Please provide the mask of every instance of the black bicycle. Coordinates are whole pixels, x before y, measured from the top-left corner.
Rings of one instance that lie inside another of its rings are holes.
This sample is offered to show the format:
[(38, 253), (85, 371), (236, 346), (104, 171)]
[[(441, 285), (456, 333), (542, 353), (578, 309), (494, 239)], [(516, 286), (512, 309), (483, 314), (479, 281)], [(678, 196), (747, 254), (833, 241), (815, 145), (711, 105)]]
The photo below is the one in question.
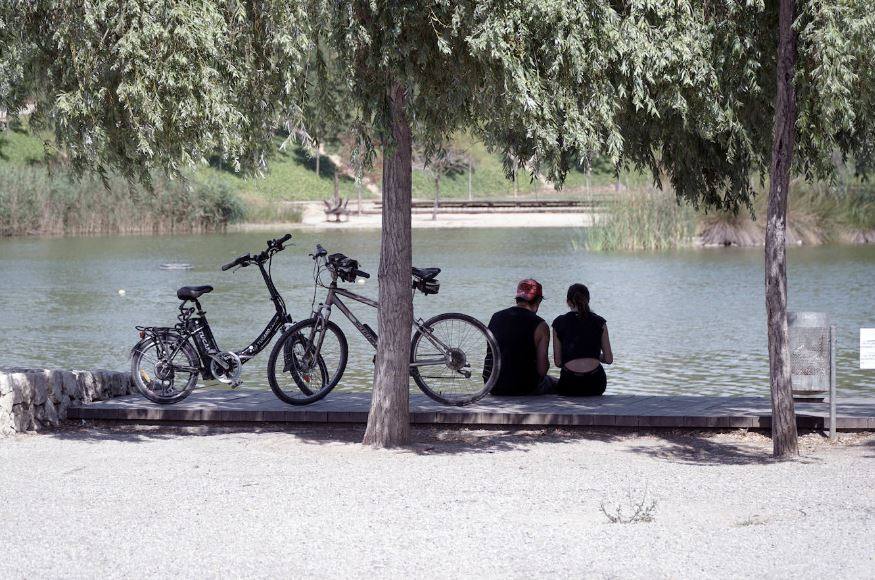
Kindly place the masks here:
[[(339, 253), (330, 254), (318, 244), (314, 255), (314, 306), (316, 288), (321, 287), (328, 289), (326, 300), (313, 309), (312, 317), (297, 323), (283, 333), (272, 349), (268, 364), (268, 379), (273, 392), (285, 402), (297, 405), (309, 404), (323, 398), (338, 384), (346, 367), (348, 352), (347, 339), (339, 327), (330, 320), (332, 308), (337, 307), (375, 349), (378, 339), (376, 332), (366, 324), (359, 321), (340, 298), (340, 295), (378, 309), (376, 301), (338, 287), (338, 280), (353, 283), (359, 278), (370, 278), (369, 274), (359, 269), (357, 261)], [(490, 391), (500, 373), (500, 358), (497, 342), (486, 326), (471, 316), (457, 313), (448, 313), (435, 316), (426, 321), (414, 318), (410, 362), (410, 374), (423, 393), (440, 403), (459, 406), (477, 401)], [(440, 285), (437, 278), (440, 268), (412, 269), (412, 293), (419, 291), (426, 295), (438, 293)], [(324, 283), (321, 276), (325, 270), (330, 273), (330, 283)]]
[(287, 312), (285, 303), (272, 281), (271, 268), (273, 256), (284, 249), (284, 245), (292, 236), (288, 234), (280, 238), (268, 241), (266, 249), (256, 255), (246, 254), (220, 268), (224, 271), (253, 264), (258, 266), (276, 310), (273, 316), (259, 336), (247, 347), (238, 351), (222, 351), (217, 344), (198, 298), (212, 291), (212, 286), (184, 286), (177, 291), (177, 296), (182, 302), (179, 307), (178, 323), (172, 327), (137, 326), (141, 339), (132, 350), (132, 377), (139, 391), (149, 400), (159, 403), (176, 403), (187, 397), (195, 387), (199, 375), (206, 380), (214, 379), (235, 388), (239, 386), (242, 366), (265, 348), (280, 330), (293, 324), (293, 319)]

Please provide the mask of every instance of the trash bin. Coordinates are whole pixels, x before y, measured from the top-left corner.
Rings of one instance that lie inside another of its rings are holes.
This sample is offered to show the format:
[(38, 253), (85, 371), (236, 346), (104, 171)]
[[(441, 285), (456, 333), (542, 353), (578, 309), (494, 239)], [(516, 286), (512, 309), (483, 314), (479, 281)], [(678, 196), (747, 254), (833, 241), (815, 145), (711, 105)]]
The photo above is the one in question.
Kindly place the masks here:
[(830, 404), (830, 433), (834, 438), (835, 430), (835, 350), (836, 329), (827, 313), (815, 312), (788, 312), (788, 319), (791, 359), (791, 369), (793, 393), (794, 399), (802, 401), (812, 401), (823, 402), (828, 395)]

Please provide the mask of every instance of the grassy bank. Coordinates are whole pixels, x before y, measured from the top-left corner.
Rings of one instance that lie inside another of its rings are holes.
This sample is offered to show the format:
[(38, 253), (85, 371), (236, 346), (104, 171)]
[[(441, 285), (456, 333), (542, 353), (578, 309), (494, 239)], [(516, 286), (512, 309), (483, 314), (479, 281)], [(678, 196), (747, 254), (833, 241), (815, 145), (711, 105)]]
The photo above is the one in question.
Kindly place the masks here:
[[(330, 157), (339, 152), (329, 146), (325, 154), (320, 156), (319, 171), (317, 176), (314, 152), (299, 146), (291, 145), (279, 151), (269, 162), (267, 170), (260, 175), (249, 176), (236, 173), (218, 162), (208, 167), (199, 168), (195, 175), (202, 181), (220, 182), (245, 201), (258, 200), (264, 202), (321, 200), (329, 198), (334, 193), (334, 174), (338, 173), (339, 190), (342, 197), (356, 197), (355, 182), (349, 177), (347, 168), (336, 168)], [(474, 196), (480, 198), (513, 195), (514, 187), (512, 182), (506, 179), (500, 157), (488, 151), (481, 142), (460, 135), (456, 148), (466, 152), (473, 160), (473, 171), (471, 175), (471, 189)], [(30, 132), (25, 124), (0, 134), (0, 165), (25, 166), (42, 164), (44, 160), (43, 139), (51, 140), (51, 135), (37, 135)], [(445, 177), (441, 183), (441, 196), (448, 198), (462, 198), (468, 195), (468, 174)], [(413, 169), (413, 196), (419, 198), (431, 198), (434, 193), (434, 182), (429, 172), (422, 169)], [(521, 195), (546, 187), (538, 179), (533, 182), (528, 172), (521, 170), (516, 189)], [(378, 165), (370, 176), (379, 188), (380, 173)], [(365, 199), (378, 195), (362, 187), (362, 194)]]
[(245, 209), (239, 200), (223, 183), (158, 179), (152, 192), (139, 187), (130, 188), (123, 180), (111, 178), (107, 189), (99, 179), (72, 180), (65, 174), (49, 174), (45, 168), (1, 164), (0, 169), (0, 236), (130, 233), (184, 233), (216, 231), (243, 217)]

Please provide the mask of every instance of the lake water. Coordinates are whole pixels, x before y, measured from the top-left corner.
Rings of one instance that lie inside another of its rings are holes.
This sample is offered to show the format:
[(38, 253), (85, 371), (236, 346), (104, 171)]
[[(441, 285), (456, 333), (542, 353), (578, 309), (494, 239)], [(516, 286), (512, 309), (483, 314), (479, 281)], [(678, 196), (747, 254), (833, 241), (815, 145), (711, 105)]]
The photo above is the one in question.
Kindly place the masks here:
[[(579, 250), (580, 231), (561, 229), (470, 229), (414, 231), (414, 264), (420, 267), (442, 267), (440, 294), (433, 296), (416, 295), (415, 313), (423, 318), (445, 311), (461, 311), (487, 321), (493, 311), (511, 304), (516, 281), (531, 276), (543, 282), (546, 296), (540, 314), (549, 321), (566, 310), (563, 293), (572, 282), (584, 282), (591, 288), (593, 310), (608, 319), (616, 361), (608, 370), (610, 393), (729, 395), (769, 393), (761, 249), (693, 249), (661, 253), (601, 254)], [(201, 299), (221, 347), (239, 350), (258, 334), (274, 311), (256, 268), (221, 273), (219, 266), (243, 253), (259, 251), (273, 232), (219, 235), (0, 240), (0, 366), (128, 369), (128, 350), (138, 339), (135, 324), (173, 324), (177, 310), (176, 287), (188, 284), (213, 284), (217, 290)], [(875, 246), (832, 246), (789, 250), (790, 309), (829, 311), (839, 327), (839, 393), (875, 395), (875, 371), (859, 370), (859, 327), (875, 327)], [(313, 294), (311, 250), (316, 242), (356, 258), (374, 277), (358, 290), (375, 297), (379, 235), (378, 231), (295, 232), (295, 242), (274, 260), (274, 277), (295, 320), (309, 316)], [(350, 364), (341, 386), (353, 389), (370, 387), (373, 351), (336, 310), (335, 317), (350, 338)], [(266, 386), (267, 350), (244, 367), (243, 378), (247, 386)], [(187, 271), (164, 271), (158, 265), (169, 262), (188, 262), (195, 267)], [(376, 314), (353, 302), (361, 318), (376, 328)]]

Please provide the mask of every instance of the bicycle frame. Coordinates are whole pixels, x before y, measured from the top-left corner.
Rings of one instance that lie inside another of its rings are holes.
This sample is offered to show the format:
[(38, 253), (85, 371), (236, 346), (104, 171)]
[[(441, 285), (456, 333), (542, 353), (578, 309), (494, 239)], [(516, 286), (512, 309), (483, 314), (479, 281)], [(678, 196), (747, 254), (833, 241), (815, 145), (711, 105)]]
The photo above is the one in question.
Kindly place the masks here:
[[(329, 320), (332, 307), (336, 306), (376, 350), (378, 337), (375, 331), (356, 317), (349, 308), (338, 296), (343, 296), (379, 310), (378, 302), (337, 286), (335, 278), (328, 287), (328, 294), (325, 301), (312, 313), (317, 320)], [(433, 335), (430, 328), (426, 327), (421, 319), (414, 318), (413, 325), (419, 331), (437, 348), (442, 352), (446, 353), (452, 349)], [(446, 356), (440, 358), (419, 360), (410, 362), (411, 367), (442, 365), (446, 364)], [(321, 343), (324, 333), (320, 333), (319, 339), (316, 345), (316, 353), (321, 351)], [(314, 333), (318, 325), (314, 325)]]
[[(163, 355), (172, 360), (184, 342), (191, 340), (199, 356), (201, 363), (200, 371), (205, 379), (212, 378), (212, 374), (209, 370), (210, 361), (214, 361), (224, 370), (230, 365), (220, 357), (222, 352), (217, 343), (203, 309), (198, 300), (194, 299), (194, 308), (186, 308), (184, 301), (180, 306), (180, 323), (173, 328), (155, 327), (145, 327), (141, 329), (152, 334), (158, 343), (158, 348), (163, 351), (163, 342), (160, 335), (172, 330), (179, 333), (182, 339), (171, 352)], [(259, 335), (247, 347), (234, 352), (242, 365), (253, 358), (268, 346), (275, 335), (286, 326), (293, 323), (293, 319), (287, 312), (284, 301), (276, 288), (270, 275), (262, 263), (257, 263), (276, 310), (273, 316)], [(190, 370), (181, 368), (177, 370)]]

